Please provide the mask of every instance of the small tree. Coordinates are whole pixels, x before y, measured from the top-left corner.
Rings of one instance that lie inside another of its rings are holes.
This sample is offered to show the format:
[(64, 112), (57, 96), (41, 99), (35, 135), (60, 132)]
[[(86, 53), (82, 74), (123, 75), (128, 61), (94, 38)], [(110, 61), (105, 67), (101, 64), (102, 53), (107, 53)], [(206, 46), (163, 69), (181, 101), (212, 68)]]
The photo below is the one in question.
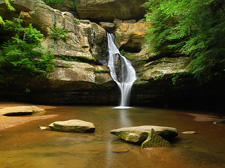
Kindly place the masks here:
[(11, 39), (4, 43), (1, 48), (0, 57), (0, 75), (3, 79), (8, 75), (12, 76), (31, 75), (38, 77), (41, 75), (45, 75), (54, 69), (54, 54), (45, 53), (44, 49), (41, 45), (42, 40), (43, 42), (44, 35), (30, 24), (28, 27), (22, 27), (22, 20), (15, 17), (13, 21), (6, 20), (4, 24), (4, 30), (10, 33), (14, 34)]

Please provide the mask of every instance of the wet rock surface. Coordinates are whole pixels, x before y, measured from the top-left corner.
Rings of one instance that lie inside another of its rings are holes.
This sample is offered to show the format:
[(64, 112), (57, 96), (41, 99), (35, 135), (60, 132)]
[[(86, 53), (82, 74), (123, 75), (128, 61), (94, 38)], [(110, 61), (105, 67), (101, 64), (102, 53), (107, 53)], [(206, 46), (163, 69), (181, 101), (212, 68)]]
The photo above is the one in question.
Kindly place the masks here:
[(149, 125), (145, 125), (147, 126), (128, 127), (121, 128), (113, 130), (112, 129), (110, 133), (117, 136), (123, 140), (127, 142), (140, 143), (142, 143), (142, 148), (150, 147), (163, 146), (168, 146), (171, 144), (167, 141), (169, 141), (175, 138), (178, 134), (177, 130), (176, 128), (168, 127), (155, 126)]
[(151, 131), (149, 133), (147, 138), (141, 145), (142, 148), (155, 147), (168, 147), (170, 146), (170, 142), (164, 139), (153, 129), (151, 129)]
[(132, 149), (126, 146), (119, 146), (112, 149), (113, 154), (114, 153), (126, 153), (130, 151), (128, 150)]
[(36, 106), (16, 106), (14, 107), (9, 107), (1, 108), (0, 111), (0, 115), (9, 116), (16, 116), (31, 115), (35, 113), (44, 113), (45, 111), (45, 110)]
[(80, 120), (72, 119), (73, 120), (61, 121), (57, 121), (50, 124), (49, 126), (52, 130), (64, 132), (71, 132), (86, 133), (90, 133), (95, 131), (95, 127), (93, 123)]

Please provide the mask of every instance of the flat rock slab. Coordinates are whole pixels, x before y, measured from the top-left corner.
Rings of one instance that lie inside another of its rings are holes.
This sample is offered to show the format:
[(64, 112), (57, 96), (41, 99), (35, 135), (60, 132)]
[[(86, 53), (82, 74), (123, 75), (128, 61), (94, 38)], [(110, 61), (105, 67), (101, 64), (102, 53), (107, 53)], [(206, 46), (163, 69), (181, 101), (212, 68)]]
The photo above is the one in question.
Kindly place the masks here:
[(154, 133), (160, 136), (164, 139), (168, 141), (172, 140), (174, 138), (178, 135), (177, 129), (176, 128), (168, 127), (156, 126), (150, 125), (146, 125), (144, 126), (131, 127), (127, 127), (116, 129), (111, 131), (111, 134), (117, 135), (120, 138), (128, 142), (141, 143), (142, 143), (148, 138), (152, 131), (153, 128), (154, 132)]
[(64, 121), (57, 121), (50, 124), (49, 126), (52, 130), (66, 132), (71, 132), (86, 133), (90, 133), (95, 131), (95, 127), (93, 123), (80, 120), (74, 119), (70, 120)]
[(7, 107), (0, 109), (0, 115), (9, 116), (17, 116), (30, 115), (36, 113), (41, 113), (45, 112), (45, 110), (36, 106), (16, 106), (12, 107)]

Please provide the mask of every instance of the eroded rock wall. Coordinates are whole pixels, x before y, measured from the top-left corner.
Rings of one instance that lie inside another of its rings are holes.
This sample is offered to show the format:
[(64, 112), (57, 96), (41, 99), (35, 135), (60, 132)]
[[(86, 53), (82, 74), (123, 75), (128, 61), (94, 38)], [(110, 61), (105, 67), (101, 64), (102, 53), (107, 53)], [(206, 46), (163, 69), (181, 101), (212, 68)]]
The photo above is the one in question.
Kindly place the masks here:
[[(46, 36), (42, 45), (53, 52), (56, 57), (56, 69), (46, 78), (36, 78), (24, 77), (23, 79), (13, 78), (9, 78), (6, 85), (2, 81), (0, 84), (0, 100), (11, 100), (30, 101), (38, 103), (55, 104), (102, 104), (117, 105), (120, 97), (119, 89), (113, 81), (109, 74), (109, 69), (105, 66), (99, 64), (99, 59), (106, 55), (107, 46), (106, 41), (106, 31), (114, 33), (118, 43), (117, 45), (125, 56), (132, 61), (136, 68), (138, 79), (135, 83), (132, 91), (131, 100), (132, 105), (147, 105), (156, 104), (161, 105), (183, 103), (187, 102), (191, 103), (206, 96), (208, 92), (203, 93), (202, 88), (188, 71), (187, 66), (190, 62), (191, 58), (182, 55), (171, 55), (170, 53), (162, 55), (152, 52), (152, 47), (146, 43), (145, 36), (145, 31), (152, 25), (146, 24), (144, 18), (145, 10), (142, 5), (147, 0), (105, 0), (99, 0), (95, 1), (79, 0), (76, 5), (70, 0), (66, 0), (61, 4), (55, 4), (56, 9), (49, 6), (40, 0), (14, 0), (13, 5), (17, 11), (9, 12), (6, 6), (4, 0), (0, 0), (0, 15), (7, 20), (13, 17), (21, 17), (27, 25), (31, 23)], [(67, 40), (51, 38), (51, 30), (57, 28), (67, 31), (68, 35)], [(76, 58), (77, 62), (60, 59), (63, 57)], [(203, 90), (210, 90), (212, 86), (205, 86)], [(5, 38), (4, 33), (0, 32), (0, 36)], [(108, 61), (104, 59), (104, 64)], [(76, 17), (81, 19), (77, 21)], [(92, 22), (87, 19), (98, 22)]]
[(63, 0), (65, 1), (59, 4), (53, 4), (53, 7), (58, 9), (62, 11), (68, 11), (72, 13), (77, 17), (81, 19), (88, 19), (92, 21), (98, 22), (103, 21), (111, 22), (116, 18), (124, 20), (135, 19), (139, 20), (140, 19), (144, 17), (146, 10), (143, 6), (143, 4), (148, 1), (146, 0), (75, 0), (77, 1), (71, 0)]

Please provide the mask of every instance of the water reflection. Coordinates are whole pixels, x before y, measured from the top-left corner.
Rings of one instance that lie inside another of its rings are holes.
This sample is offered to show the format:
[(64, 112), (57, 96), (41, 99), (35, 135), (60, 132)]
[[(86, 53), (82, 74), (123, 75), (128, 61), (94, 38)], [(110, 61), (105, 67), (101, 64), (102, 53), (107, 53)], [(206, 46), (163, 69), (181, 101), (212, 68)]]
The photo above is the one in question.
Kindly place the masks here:
[(120, 118), (119, 117), (120, 121), (120, 127), (131, 127), (133, 125), (130, 117), (129, 110), (119, 110), (119, 114)]
[[(130, 116), (131, 116), (129, 109), (117, 109), (116, 112), (118, 117), (115, 118), (119, 121), (115, 121), (115, 123), (118, 123), (118, 128), (125, 127), (129, 127), (133, 126), (133, 124)], [(110, 138), (110, 136), (107, 141), (107, 145), (106, 150), (107, 148), (106, 155), (106, 168), (108, 168), (112, 167), (112, 165), (115, 161), (113, 156), (116, 155), (112, 152), (113, 150), (113, 143), (115, 140)]]
[[(130, 109), (116, 110), (111, 107), (79, 107), (65, 106), (47, 110), (47, 114), (57, 114), (56, 118), (49, 118), (45, 120), (35, 121), (13, 128), (0, 131), (0, 151), (1, 155), (0, 160), (1, 168), (50, 168), (48, 167), (60, 168), (64, 167), (69, 168), (118, 168), (138, 167), (145, 168), (149, 167), (164, 168), (176, 168), (180, 167), (185, 168), (197, 168), (201, 167), (208, 168), (218, 168), (225, 167), (224, 143), (225, 137), (225, 126), (221, 125), (213, 125), (212, 121), (205, 118), (203, 122), (196, 121), (195, 117), (189, 113), (180, 111), (158, 109), (142, 108), (137, 107)], [(187, 135), (179, 134), (180, 141), (174, 146), (170, 148), (164, 148), (142, 149), (137, 145), (126, 143), (115, 136), (110, 134), (110, 130), (122, 127), (137, 126), (140, 125), (152, 125), (169, 126), (177, 128), (180, 133), (186, 130), (195, 130), (199, 134), (191, 135)], [(47, 125), (53, 121), (62, 120), (67, 120), (70, 119), (80, 119), (92, 122), (96, 125), (96, 131), (92, 134), (64, 133), (52, 131), (43, 131), (38, 129), (38, 125)], [(125, 153), (112, 153), (118, 147), (126, 147), (130, 150)]]

